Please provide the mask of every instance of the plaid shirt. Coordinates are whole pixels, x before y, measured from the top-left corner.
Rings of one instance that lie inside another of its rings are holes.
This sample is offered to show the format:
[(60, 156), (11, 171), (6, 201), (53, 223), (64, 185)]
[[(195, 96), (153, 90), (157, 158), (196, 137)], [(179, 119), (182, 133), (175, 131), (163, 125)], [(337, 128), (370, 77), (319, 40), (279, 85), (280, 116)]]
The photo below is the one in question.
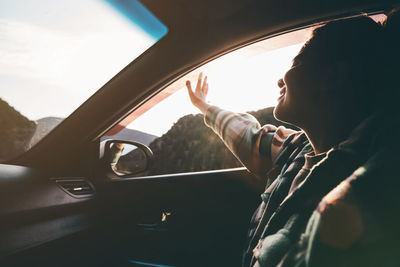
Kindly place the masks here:
[[(254, 215), (250, 226), (248, 247), (244, 255), (244, 266), (400, 266), (398, 238), (400, 237), (398, 227), (400, 220), (394, 210), (399, 209), (400, 199), (394, 190), (398, 189), (395, 164), (398, 157), (395, 152), (398, 145), (389, 147), (383, 141), (389, 129), (379, 131), (377, 125), (382, 122), (382, 117), (372, 116), (355, 129), (348, 139), (330, 150), (311, 170), (307, 177), (289, 194), (289, 189), (296, 175), (304, 164), (304, 155), (312, 151), (308, 141), (303, 133), (269, 125), (261, 127), (253, 116), (246, 114), (237, 114), (212, 107), (207, 112), (205, 121), (223, 140), (230, 149), (250, 171), (263, 178), (269, 169), (273, 168), (267, 175), (267, 190), (261, 195), (262, 201)], [(377, 177), (383, 182), (377, 183)]]
[[(217, 133), (229, 149), (248, 170), (260, 178), (264, 178), (266, 173), (270, 170), (273, 164), (283, 149), (283, 144), (288, 136), (298, 132), (281, 126), (277, 128), (273, 125), (269, 124), (261, 127), (256, 118), (249, 114), (239, 114), (221, 109), (217, 107), (213, 106), (207, 110), (205, 118), (205, 123)], [(272, 181), (268, 181), (269, 185)]]

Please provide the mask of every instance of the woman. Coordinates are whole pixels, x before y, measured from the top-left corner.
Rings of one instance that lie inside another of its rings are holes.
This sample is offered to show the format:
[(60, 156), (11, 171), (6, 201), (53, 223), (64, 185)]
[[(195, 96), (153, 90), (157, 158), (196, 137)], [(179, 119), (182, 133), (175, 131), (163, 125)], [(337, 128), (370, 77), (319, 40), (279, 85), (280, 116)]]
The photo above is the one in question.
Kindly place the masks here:
[[(188, 80), (187, 87), (191, 101), (205, 116), (205, 123), (216, 132), (235, 155), (250, 171), (267, 182), (266, 191), (261, 195), (262, 201), (252, 219), (247, 247), (243, 257), (243, 266), (356, 266), (361, 265), (376, 266), (386, 260), (400, 263), (389, 250), (381, 251), (377, 248), (382, 247), (382, 238), (391, 244), (380, 224), (388, 220), (368, 198), (373, 188), (377, 184), (376, 177), (383, 175), (384, 181), (390, 180), (394, 173), (389, 167), (383, 170), (381, 165), (393, 162), (394, 155), (385, 143), (380, 125), (387, 125), (386, 109), (388, 92), (391, 88), (389, 64), (381, 65), (386, 53), (384, 32), (381, 25), (366, 16), (330, 22), (315, 30), (293, 61), (293, 65), (278, 82), (281, 95), (273, 113), (277, 119), (297, 126), (301, 132), (271, 125), (261, 126), (250, 114), (236, 114), (208, 104), (206, 98), (208, 91), (207, 76), (203, 81), (201, 73), (194, 92)], [(382, 193), (382, 199), (388, 194)], [(366, 254), (367, 250), (375, 253)], [(390, 186), (383, 189), (390, 190)]]

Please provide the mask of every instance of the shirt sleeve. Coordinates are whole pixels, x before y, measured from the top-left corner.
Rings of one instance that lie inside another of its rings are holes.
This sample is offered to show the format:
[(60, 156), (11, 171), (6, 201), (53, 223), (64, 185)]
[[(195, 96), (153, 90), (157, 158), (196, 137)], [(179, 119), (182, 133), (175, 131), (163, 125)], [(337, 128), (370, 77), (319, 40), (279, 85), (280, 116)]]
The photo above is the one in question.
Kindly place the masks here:
[(291, 134), (297, 132), (282, 126), (279, 127), (269, 124), (261, 126), (254, 116), (246, 113), (240, 114), (225, 110), (212, 106), (207, 111), (205, 117), (205, 123), (222, 139), (225, 144), (240, 162), (252, 173), (261, 179), (269, 171), (282, 150), (285, 139)]

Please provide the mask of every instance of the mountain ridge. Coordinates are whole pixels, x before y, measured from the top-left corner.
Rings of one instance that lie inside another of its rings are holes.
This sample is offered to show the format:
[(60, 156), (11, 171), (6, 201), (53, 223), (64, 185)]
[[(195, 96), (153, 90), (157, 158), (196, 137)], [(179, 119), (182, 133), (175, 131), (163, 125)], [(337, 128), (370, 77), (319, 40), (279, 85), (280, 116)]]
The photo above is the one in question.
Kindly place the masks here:
[[(203, 115), (199, 114), (194, 115), (190, 114), (181, 118), (171, 127), (169, 131), (149, 144), (153, 152), (154, 156), (153, 164), (146, 175), (154, 175), (212, 170), (240, 167), (243, 166), (233, 155), (218, 136), (208, 127), (204, 123)], [(282, 125), (286, 127), (296, 129), (295, 127), (279, 121), (274, 118), (273, 113), (274, 106), (259, 110), (248, 112), (256, 118), (261, 125), (272, 124), (277, 126)]]

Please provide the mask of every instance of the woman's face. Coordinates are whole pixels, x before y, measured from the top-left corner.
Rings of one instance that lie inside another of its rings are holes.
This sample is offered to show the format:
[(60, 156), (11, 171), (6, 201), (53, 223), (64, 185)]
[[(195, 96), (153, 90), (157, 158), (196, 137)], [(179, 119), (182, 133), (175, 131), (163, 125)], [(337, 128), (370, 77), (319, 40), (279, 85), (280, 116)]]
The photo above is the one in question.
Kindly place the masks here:
[[(307, 122), (312, 117), (313, 113), (317, 112), (320, 105), (324, 84), (321, 78), (321, 72), (325, 70), (315, 59), (311, 58), (309, 52), (306, 54), (303, 48), (295, 58), (294, 58), (292, 66), (286, 73), (283, 78), (278, 81), (278, 85), (281, 90), (277, 105), (274, 111), (274, 116), (279, 120), (290, 123), (302, 128), (303, 124)], [(311, 48), (306, 50), (311, 50)]]

